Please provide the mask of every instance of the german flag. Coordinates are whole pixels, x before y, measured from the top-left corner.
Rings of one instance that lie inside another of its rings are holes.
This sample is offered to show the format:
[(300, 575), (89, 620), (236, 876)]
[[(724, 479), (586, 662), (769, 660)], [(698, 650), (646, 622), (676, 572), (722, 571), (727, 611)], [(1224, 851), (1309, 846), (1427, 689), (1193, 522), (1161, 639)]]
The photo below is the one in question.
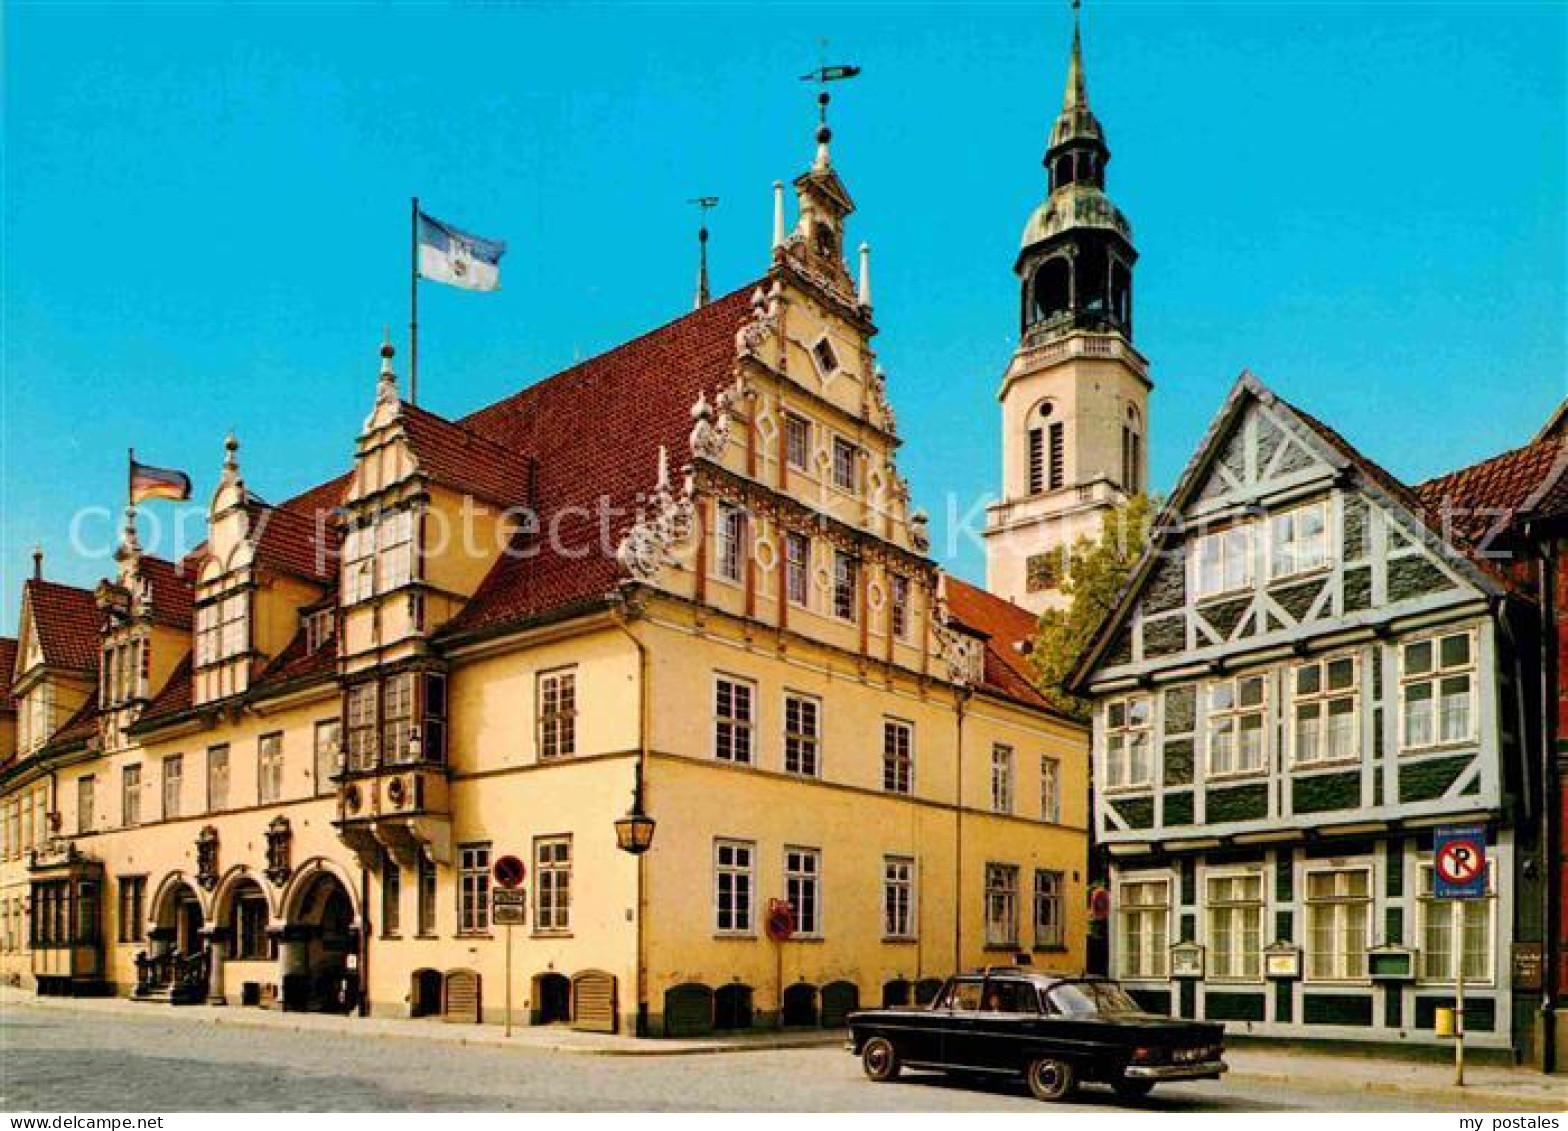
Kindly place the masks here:
[(142, 464), (136, 461), (133, 456), (130, 460), (129, 471), (129, 490), (130, 500), (133, 505), (149, 499), (165, 499), (182, 502), (191, 498), (191, 481), (187, 475), (177, 470), (165, 469)]

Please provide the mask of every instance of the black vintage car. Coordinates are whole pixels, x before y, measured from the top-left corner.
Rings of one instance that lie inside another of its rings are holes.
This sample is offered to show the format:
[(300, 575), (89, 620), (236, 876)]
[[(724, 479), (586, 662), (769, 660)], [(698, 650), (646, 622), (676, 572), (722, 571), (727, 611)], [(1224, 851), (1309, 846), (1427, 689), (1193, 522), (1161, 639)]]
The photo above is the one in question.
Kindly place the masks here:
[(1126, 1098), (1144, 1098), (1160, 1080), (1217, 1079), (1223, 1072), (1223, 1025), (1173, 1019), (1145, 1013), (1117, 982), (1104, 978), (1051, 975), (1025, 968), (1007, 967), (951, 978), (929, 1006), (862, 1011), (850, 1014), (851, 1050), (861, 1057), (865, 1072), (874, 1081), (892, 1080), (904, 1067), (964, 1073), (1022, 1075), (1036, 1099), (1063, 1100), (1082, 1082), (1105, 1082)]

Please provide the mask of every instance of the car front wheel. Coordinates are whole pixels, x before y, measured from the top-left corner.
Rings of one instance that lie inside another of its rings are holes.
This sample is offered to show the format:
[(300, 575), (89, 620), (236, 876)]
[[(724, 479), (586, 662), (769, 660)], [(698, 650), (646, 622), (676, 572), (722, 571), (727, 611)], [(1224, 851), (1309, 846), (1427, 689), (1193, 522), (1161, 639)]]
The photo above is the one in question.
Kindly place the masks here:
[(1052, 1102), (1062, 1100), (1072, 1092), (1076, 1083), (1076, 1074), (1071, 1064), (1055, 1058), (1040, 1058), (1031, 1063), (1026, 1072), (1027, 1083), (1032, 1094), (1038, 1100)]
[(1150, 1095), (1155, 1086), (1155, 1081), (1149, 1080), (1126, 1079), (1113, 1080), (1113, 1089), (1118, 1096), (1124, 1099), (1143, 1099)]
[(865, 1073), (872, 1081), (883, 1082), (894, 1079), (899, 1075), (901, 1067), (895, 1048), (890, 1041), (882, 1037), (873, 1037), (866, 1042), (862, 1050), (862, 1062)]

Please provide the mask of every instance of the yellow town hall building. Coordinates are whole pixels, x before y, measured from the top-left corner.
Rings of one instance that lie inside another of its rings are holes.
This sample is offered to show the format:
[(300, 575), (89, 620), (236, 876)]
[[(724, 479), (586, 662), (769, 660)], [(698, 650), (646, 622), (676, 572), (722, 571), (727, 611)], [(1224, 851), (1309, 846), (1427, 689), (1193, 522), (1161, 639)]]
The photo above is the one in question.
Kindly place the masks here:
[[(113, 576), (88, 592), (35, 577), (23, 586), (19, 639), (7, 646), (0, 776), (0, 977), (41, 993), (114, 993), (164, 1001), (503, 1021), (506, 942), (490, 916), (494, 865), (509, 854), (525, 862), (526, 923), (514, 929), (513, 1020), (659, 1036), (778, 1024), (835, 1025), (855, 1006), (926, 999), (954, 968), (1020, 961), (1075, 971), (1085, 962), (1087, 755), (1084, 731), (1053, 713), (1030, 685), (1024, 645), (1033, 615), (939, 571), (895, 460), (900, 440), (876, 356), (866, 252), (857, 281), (843, 259), (851, 199), (832, 163), (824, 125), (812, 166), (794, 182), (799, 220), (790, 229), (778, 186), (772, 258), (761, 278), (660, 328), (455, 421), (403, 398), (389, 348), (344, 475), (276, 506), (260, 501), (229, 439), (202, 547), (176, 563), (143, 552), (129, 511)], [(647, 852), (623, 852), (617, 840), (648, 832), (628, 811), (655, 822)]]

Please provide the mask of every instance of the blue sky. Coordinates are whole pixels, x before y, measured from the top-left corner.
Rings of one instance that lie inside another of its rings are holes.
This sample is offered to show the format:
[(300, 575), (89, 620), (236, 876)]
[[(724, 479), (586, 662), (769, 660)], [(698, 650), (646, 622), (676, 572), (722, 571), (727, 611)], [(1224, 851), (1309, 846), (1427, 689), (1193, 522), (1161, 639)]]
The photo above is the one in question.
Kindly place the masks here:
[[(996, 387), (1016, 334), (1012, 263), (1023, 222), (1045, 191), (1040, 155), (1061, 95), (1071, 23), (1067, 3), (994, 6), (578, 6), (498, 3), (407, 6), (7, 6), (4, 68), (3, 396), (0, 417), (0, 631), (13, 631), (31, 544), (43, 542), (50, 577), (90, 585), (106, 566), (69, 553), (72, 511), (123, 500), (125, 451), (191, 472), (203, 500), (219, 474), (224, 432), (237, 429), (251, 489), (277, 500), (344, 470), (372, 396), (382, 324), (406, 352), (409, 196), (455, 225), (510, 241), (500, 295), (421, 289), (421, 401), (455, 416), (680, 314), (690, 302), (694, 262), (692, 196), (718, 194), (711, 253), (719, 291), (752, 280), (766, 265), (772, 181), (796, 175), (811, 158), (812, 90), (795, 79), (826, 56), (865, 67), (834, 101), (835, 161), (859, 203), (850, 238), (873, 243), (879, 347), (906, 442), (900, 462), (940, 528), (946, 492), (976, 499), (998, 478)], [(1565, 391), (1565, 162), (1568, 8), (1561, 5), (1119, 4), (1089, 2), (1084, 21), (1091, 98), (1114, 148), (1109, 190), (1133, 221), (1138, 247), (1138, 346), (1153, 362), (1152, 482), (1168, 489), (1236, 374), (1246, 366), (1411, 480), (1524, 443)], [(978, 578), (981, 555), (969, 549), (949, 564)]]

